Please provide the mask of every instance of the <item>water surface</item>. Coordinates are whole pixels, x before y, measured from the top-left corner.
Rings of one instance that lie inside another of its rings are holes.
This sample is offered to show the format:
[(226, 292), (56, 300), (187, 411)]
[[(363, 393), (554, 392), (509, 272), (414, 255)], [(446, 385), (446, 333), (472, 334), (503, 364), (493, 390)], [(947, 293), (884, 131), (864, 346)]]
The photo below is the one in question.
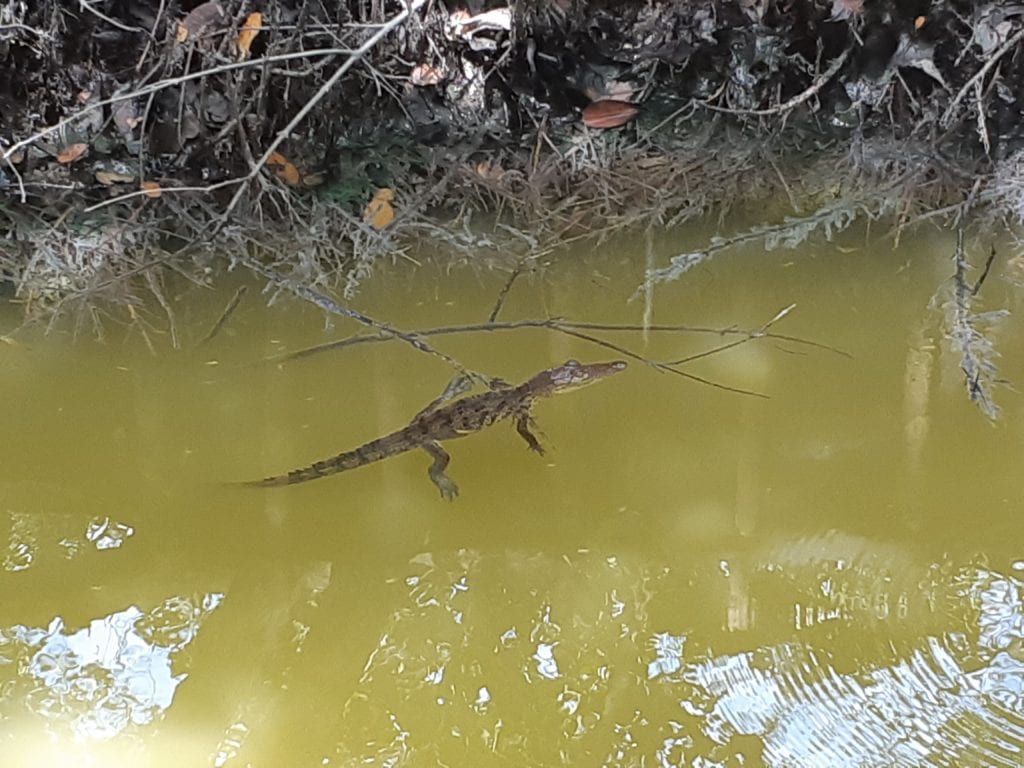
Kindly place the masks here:
[[(646, 259), (632, 240), (569, 255), (512, 286), (502, 318), (556, 317), (615, 322), (757, 328), (792, 303), (797, 306), (772, 329), (844, 350), (848, 356), (788, 340), (758, 339), (684, 367), (695, 375), (768, 397), (740, 395), (636, 364), (605, 383), (537, 405), (535, 414), (549, 452), (539, 458), (504, 424), (447, 445), (461, 496), (447, 503), (425, 476), (429, 457), (417, 451), (336, 477), (278, 490), (231, 484), (306, 465), (401, 427), (446, 387), (451, 368), (398, 342), (368, 344), (282, 363), (280, 355), (356, 332), (355, 325), (283, 296), (269, 308), (255, 283), (222, 334), (199, 344), (239, 283), (228, 278), (213, 292), (182, 286), (174, 302), (183, 349), (171, 350), (156, 303), (139, 312), (147, 331), (108, 319), (103, 342), (83, 334), (22, 332), (0, 348), (6, 441), (0, 443), (0, 557), (0, 744), (4, 765), (185, 766), (459, 765), (728, 766), (1021, 765), (1024, 739), (1021, 495), (1022, 407), (1012, 385), (996, 391), (1003, 417), (992, 424), (968, 401), (959, 362), (945, 344), (941, 304), (947, 293), (952, 241), (925, 234), (895, 251), (861, 237), (795, 252), (729, 253), (632, 302)], [(383, 269), (353, 302), (361, 310), (405, 329), (478, 322), (487, 317), (507, 275), (425, 261)], [(431, 343), (476, 370), (517, 382), (570, 357), (591, 361), (619, 358), (616, 352), (543, 329), (436, 337)], [(733, 339), (699, 334), (609, 333), (604, 338), (650, 358), (670, 361)], [(1011, 384), (1024, 381), (1017, 319), (1012, 315), (998, 333), (1001, 375)], [(1019, 290), (999, 263), (980, 294), (981, 308), (1017, 305)], [(654, 245), (659, 264), (699, 243), (702, 232), (665, 235)]]

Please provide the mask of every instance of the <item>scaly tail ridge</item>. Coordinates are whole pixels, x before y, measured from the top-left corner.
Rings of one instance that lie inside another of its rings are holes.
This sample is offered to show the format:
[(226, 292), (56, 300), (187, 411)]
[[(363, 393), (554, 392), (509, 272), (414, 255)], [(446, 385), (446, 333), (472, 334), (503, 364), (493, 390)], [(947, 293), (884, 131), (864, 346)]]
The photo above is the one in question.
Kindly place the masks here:
[(398, 439), (401, 433), (396, 433), (368, 443), (355, 449), (315, 463), (303, 468), (293, 470), (287, 473), (245, 483), (245, 485), (257, 487), (274, 487), (292, 485), (317, 479), (364, 466), (416, 447), (413, 443), (406, 444)]

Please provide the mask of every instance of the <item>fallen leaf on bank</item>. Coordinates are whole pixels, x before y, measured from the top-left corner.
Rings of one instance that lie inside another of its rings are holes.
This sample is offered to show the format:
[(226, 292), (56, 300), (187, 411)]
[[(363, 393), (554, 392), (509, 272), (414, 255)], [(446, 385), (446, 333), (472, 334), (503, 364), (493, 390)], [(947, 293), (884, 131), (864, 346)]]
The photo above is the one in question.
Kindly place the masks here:
[(636, 166), (641, 169), (646, 170), (663, 167), (669, 163), (669, 158), (664, 155), (657, 155), (655, 156), (648, 156), (639, 158), (636, 162)]
[(251, 46), (254, 40), (257, 36), (262, 28), (262, 14), (259, 12), (253, 12), (248, 15), (239, 33), (237, 41), (237, 45), (239, 56), (239, 60), (249, 59)]
[(498, 181), (504, 176), (505, 171), (500, 164), (493, 164), (487, 160), (483, 160), (478, 162), (474, 169), (477, 175), (482, 178), (487, 180)]
[(363, 219), (377, 230), (381, 230), (388, 226), (395, 218), (395, 213), (391, 203), (394, 199), (394, 192), (389, 188), (379, 188), (364, 210)]
[(70, 164), (82, 158), (87, 153), (88, 147), (87, 143), (75, 143), (67, 146), (56, 155), (57, 162), (64, 164)]
[(160, 198), (162, 191), (159, 183), (151, 180), (141, 182), (140, 189), (144, 192), (146, 197), (153, 198)]
[(130, 133), (139, 123), (141, 119), (136, 110), (134, 103), (130, 100), (120, 102), (113, 108), (112, 115), (115, 125), (121, 133)]
[(410, 79), (413, 85), (420, 86), (429, 86), (438, 84), (443, 78), (443, 73), (439, 68), (425, 63), (422, 63), (414, 67), (410, 75)]
[(0, 161), (1, 161), (15, 165), (19, 164), (24, 160), (25, 156), (24, 150), (19, 150), (12, 152), (8, 152), (0, 148)]
[(194, 39), (200, 36), (211, 26), (226, 21), (226, 15), (218, 0), (208, 0), (195, 7), (178, 25), (176, 31), (176, 38), (178, 42), (183, 43), (190, 39)]
[(285, 156), (280, 153), (275, 151), (270, 156), (267, 161), (267, 166), (275, 169), (275, 175), (285, 183), (290, 186), (297, 186), (301, 181), (301, 175), (295, 165), (290, 162)]
[(864, 13), (864, 0), (832, 0), (832, 10), (830, 20), (849, 20)]
[(125, 183), (134, 181), (135, 175), (111, 170), (97, 170), (95, 174), (96, 181), (105, 186), (110, 186), (117, 183)]
[(313, 187), (318, 186), (324, 183), (324, 176), (319, 173), (310, 173), (312, 174), (307, 174), (302, 177), (302, 184), (306, 187)]
[(629, 121), (638, 114), (640, 108), (629, 102), (614, 100), (601, 100), (588, 105), (583, 111), (582, 115), (583, 123), (588, 127), (598, 129), (605, 129), (618, 127)]

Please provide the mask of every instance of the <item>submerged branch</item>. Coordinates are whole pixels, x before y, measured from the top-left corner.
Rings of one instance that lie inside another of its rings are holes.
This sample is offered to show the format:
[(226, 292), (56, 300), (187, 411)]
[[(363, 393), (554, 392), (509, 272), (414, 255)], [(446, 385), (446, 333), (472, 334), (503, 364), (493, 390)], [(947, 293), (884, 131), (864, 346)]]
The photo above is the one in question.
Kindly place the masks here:
[[(685, 333), (725, 336), (739, 336), (747, 338), (769, 338), (824, 350), (846, 357), (852, 357), (848, 352), (822, 343), (790, 335), (735, 328), (717, 328), (700, 326), (659, 324), (648, 326), (640, 324), (621, 324), (577, 322), (553, 318), (486, 322), (421, 329), (414, 332), (417, 337), (424, 337), (479, 332), (508, 331), (526, 329), (535, 329), (622, 332)], [(392, 340), (394, 336), (390, 331), (370, 334), (362, 334), (312, 346), (270, 358), (277, 362), (286, 362), (365, 343), (378, 343)]]
[(469, 370), (452, 357), (435, 349), (421, 338), (423, 334), (416, 332), (406, 332), (374, 319), (358, 311), (338, 303), (329, 297), (305, 285), (297, 284), (276, 271), (247, 258), (244, 262), (249, 269), (269, 280), (280, 288), (284, 289), (332, 314), (350, 318), (363, 325), (378, 330), (378, 340), (398, 338), (417, 350), (441, 359), (460, 372), (476, 379), (487, 380), (487, 378)]
[(944, 304), (948, 326), (947, 334), (952, 350), (960, 355), (960, 363), (970, 400), (978, 404), (985, 416), (992, 420), (999, 418), (1000, 408), (993, 400), (992, 387), (998, 381), (995, 360), (999, 353), (984, 332), (1009, 315), (1009, 311), (1004, 310), (976, 313), (972, 311), (972, 303), (989, 272), (994, 256), (994, 251), (990, 256), (979, 279), (973, 284), (967, 279), (967, 270), (971, 267), (964, 249), (964, 233), (962, 225), (957, 231), (957, 240), (954, 256), (954, 272), (951, 296)]
[[(794, 336), (774, 333), (768, 329), (792, 310), (792, 305), (777, 313), (770, 321), (753, 330), (682, 325), (665, 325), (619, 324), (569, 321), (562, 319), (527, 319), (515, 321), (493, 321), (431, 328), (414, 331), (409, 334), (418, 339), (435, 336), (480, 332), (510, 331), (525, 329), (544, 329), (581, 339), (644, 363), (658, 370), (680, 376), (716, 388), (751, 396), (766, 397), (762, 394), (729, 386), (679, 369), (680, 365), (724, 351), (756, 339), (773, 339), (829, 351), (850, 358), (849, 353), (831, 346)], [(623, 346), (594, 335), (591, 331), (617, 332), (687, 333), (738, 337), (732, 341), (693, 356), (667, 362), (652, 360)], [(269, 359), (278, 362), (286, 362), (362, 344), (392, 341), (396, 336), (390, 329), (372, 333), (365, 333), (287, 353)]]

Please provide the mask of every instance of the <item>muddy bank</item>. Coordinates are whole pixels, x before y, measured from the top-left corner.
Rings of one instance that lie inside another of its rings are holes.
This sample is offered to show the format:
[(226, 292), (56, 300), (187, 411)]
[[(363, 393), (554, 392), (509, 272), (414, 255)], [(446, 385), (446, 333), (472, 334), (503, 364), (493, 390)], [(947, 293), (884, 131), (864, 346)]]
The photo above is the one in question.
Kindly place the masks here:
[(0, 1), (0, 180), (3, 271), (30, 312), (47, 312), (73, 298), (131, 301), (131, 287), (157, 291), (166, 264), (200, 277), (232, 260), (262, 265), (310, 284), (331, 282), (350, 294), (378, 259), (422, 242), (440, 242), (458, 258), (514, 263), (579, 238), (599, 239), (625, 227), (667, 226), (756, 204), (765, 226), (754, 234), (773, 246), (831, 234), (863, 218), (891, 217), (899, 233), (905, 226), (1019, 219), (1024, 209), (1021, 179), (1024, 10), (1011, 3), (724, 0), (717, 2), (410, 2), (97, 1), (73, 6), (49, 0), (31, 4)]

